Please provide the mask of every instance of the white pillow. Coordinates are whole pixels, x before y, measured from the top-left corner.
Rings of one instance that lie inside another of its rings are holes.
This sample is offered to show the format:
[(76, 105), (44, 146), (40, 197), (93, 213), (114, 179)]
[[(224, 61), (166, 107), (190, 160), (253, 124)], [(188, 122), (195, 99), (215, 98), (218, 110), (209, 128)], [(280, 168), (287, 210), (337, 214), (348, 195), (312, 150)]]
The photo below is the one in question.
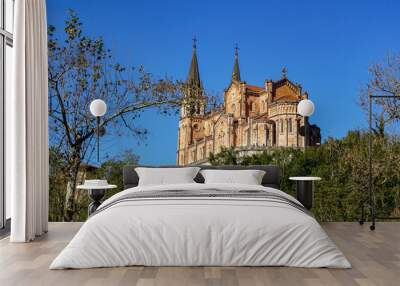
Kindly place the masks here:
[(172, 168), (156, 168), (136, 167), (135, 170), (139, 177), (138, 187), (139, 186), (156, 185), (175, 184), (194, 183), (194, 179), (201, 168), (197, 167)]
[(263, 178), (265, 174), (265, 171), (259, 170), (225, 170), (207, 169), (200, 172), (204, 178), (206, 184), (213, 183), (225, 183), (242, 184), (257, 185), (261, 185)]

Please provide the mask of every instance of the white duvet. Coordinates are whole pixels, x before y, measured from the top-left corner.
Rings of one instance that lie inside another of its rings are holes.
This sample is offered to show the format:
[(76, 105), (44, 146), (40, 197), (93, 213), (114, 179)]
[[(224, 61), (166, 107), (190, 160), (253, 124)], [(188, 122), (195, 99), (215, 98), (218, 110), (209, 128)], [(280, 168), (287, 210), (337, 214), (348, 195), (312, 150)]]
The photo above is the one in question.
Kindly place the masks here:
[[(165, 198), (134, 201), (125, 201), (114, 205), (89, 218), (72, 240), (51, 264), (49, 269), (105, 267), (136, 265), (157, 266), (278, 266), (351, 268), (350, 264), (314, 218), (292, 206), (260, 199), (232, 198), (196, 198), (181, 199)], [(120, 192), (103, 203), (102, 206), (130, 192), (173, 190), (202, 190), (207, 187), (231, 190), (264, 190), (285, 196), (296, 202), (294, 198), (278, 190), (255, 185), (207, 184), (194, 184), (136, 187)]]

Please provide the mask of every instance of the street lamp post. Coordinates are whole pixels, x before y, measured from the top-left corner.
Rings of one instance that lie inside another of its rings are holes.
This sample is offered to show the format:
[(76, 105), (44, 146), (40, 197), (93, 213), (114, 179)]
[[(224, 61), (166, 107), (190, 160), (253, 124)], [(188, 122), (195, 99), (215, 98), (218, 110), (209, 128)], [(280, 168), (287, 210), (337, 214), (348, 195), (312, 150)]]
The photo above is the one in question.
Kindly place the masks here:
[(107, 106), (105, 102), (103, 100), (99, 99), (96, 99), (92, 101), (90, 105), (90, 111), (92, 115), (96, 117), (96, 125), (97, 145), (97, 161), (99, 162), (100, 145), (99, 141), (100, 133), (100, 117), (104, 115), (105, 114), (107, 110)]
[[(378, 99), (380, 100), (389, 99), (400, 100), (400, 94), (390, 95), (375, 95), (369, 94), (368, 127), (368, 188), (370, 213), (371, 217), (371, 221), (370, 230), (375, 230), (376, 219), (378, 219), (376, 212), (375, 190), (373, 180), (372, 167), (373, 163), (372, 159), (373, 145), (372, 119), (373, 107), (374, 100)], [(365, 222), (364, 214), (364, 199), (362, 196), (361, 201), (361, 217), (359, 221), (361, 225)], [(396, 220), (400, 219), (400, 217), (379, 217), (379, 219), (392, 220), (392, 219)]]
[(308, 147), (309, 146), (309, 142), (310, 138), (309, 133), (309, 124), (308, 119), (313, 113), (315, 108), (314, 104), (311, 100), (307, 99), (302, 99), (299, 103), (297, 107), (297, 113), (302, 116), (304, 117), (304, 137), (305, 135), (304, 144), (304, 152), (306, 157), (307, 146)]

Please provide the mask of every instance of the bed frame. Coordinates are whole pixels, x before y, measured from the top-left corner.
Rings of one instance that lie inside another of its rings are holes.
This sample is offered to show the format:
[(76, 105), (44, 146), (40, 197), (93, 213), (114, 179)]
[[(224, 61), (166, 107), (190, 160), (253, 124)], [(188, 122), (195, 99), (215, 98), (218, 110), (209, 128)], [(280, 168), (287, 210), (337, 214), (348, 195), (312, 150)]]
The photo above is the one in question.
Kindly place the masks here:
[[(207, 169), (233, 170), (262, 170), (266, 172), (262, 180), (262, 185), (266, 187), (270, 187), (278, 189), (280, 188), (280, 180), (281, 176), (279, 167), (272, 165), (262, 165), (240, 166), (235, 165), (233, 166), (219, 166), (199, 165), (195, 165), (198, 167), (202, 169), (202, 170)], [(123, 179), (124, 189), (135, 187), (138, 185), (139, 179), (138, 175), (135, 170), (136, 167), (144, 167), (155, 168), (159, 167), (168, 168), (179, 168), (185, 166), (177, 166), (173, 165), (163, 166), (154, 166), (132, 165), (128, 165), (123, 168)], [(198, 183), (204, 183), (204, 179), (202, 175), (198, 173), (194, 180)]]

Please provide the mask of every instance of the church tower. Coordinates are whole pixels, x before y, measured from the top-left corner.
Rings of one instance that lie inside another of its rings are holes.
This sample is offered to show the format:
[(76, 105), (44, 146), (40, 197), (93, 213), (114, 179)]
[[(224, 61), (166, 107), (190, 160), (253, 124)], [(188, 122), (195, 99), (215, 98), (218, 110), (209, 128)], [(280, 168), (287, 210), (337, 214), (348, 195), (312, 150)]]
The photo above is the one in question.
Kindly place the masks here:
[(246, 101), (245, 90), (246, 84), (242, 80), (240, 72), (239, 63), (238, 47), (236, 44), (234, 54), (234, 63), (231, 76), (231, 81), (227, 89), (225, 90), (224, 95), (225, 112), (231, 114), (236, 118), (242, 117), (246, 117)]
[(196, 140), (199, 138), (204, 136), (203, 131), (203, 123), (205, 115), (206, 98), (204, 94), (203, 86), (200, 77), (196, 48), (196, 37), (193, 40), (193, 48), (191, 61), (188, 74), (187, 80), (184, 86), (184, 93), (181, 108), (178, 135), (178, 141), (177, 164), (180, 165), (184, 165), (191, 161), (195, 161), (199, 158), (197, 151)]
[(204, 116), (205, 110), (205, 103), (204, 90), (201, 82), (199, 69), (198, 64), (196, 48), (197, 48), (196, 44), (197, 40), (195, 37), (193, 40), (193, 48), (192, 57), (187, 80), (185, 84), (184, 99), (182, 103), (181, 110), (181, 118), (193, 116)]

